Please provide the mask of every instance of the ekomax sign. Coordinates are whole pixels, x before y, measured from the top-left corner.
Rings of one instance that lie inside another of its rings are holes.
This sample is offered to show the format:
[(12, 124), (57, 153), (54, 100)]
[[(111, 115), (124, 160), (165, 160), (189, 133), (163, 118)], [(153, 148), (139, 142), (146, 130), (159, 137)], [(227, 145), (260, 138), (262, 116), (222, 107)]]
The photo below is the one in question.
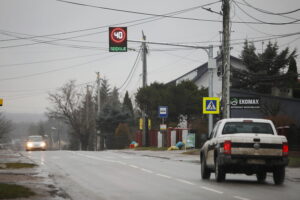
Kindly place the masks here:
[(231, 109), (260, 109), (260, 98), (246, 97), (231, 97), (230, 100)]

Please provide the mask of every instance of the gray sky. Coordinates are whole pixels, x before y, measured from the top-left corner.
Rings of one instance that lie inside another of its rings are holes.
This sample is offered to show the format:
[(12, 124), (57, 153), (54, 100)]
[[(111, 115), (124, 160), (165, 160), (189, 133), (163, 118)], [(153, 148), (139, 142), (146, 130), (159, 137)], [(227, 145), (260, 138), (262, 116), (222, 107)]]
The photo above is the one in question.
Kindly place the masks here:
[[(4, 98), (4, 106), (0, 107), (0, 111), (10, 112), (43, 113), (48, 105), (47, 94), (70, 80), (76, 80), (78, 84), (90, 82), (93, 86), (98, 71), (109, 80), (111, 86), (120, 87), (126, 79), (136, 59), (140, 45), (136, 43), (127, 43), (129, 47), (137, 50), (124, 53), (108, 53), (108, 26), (151, 17), (146, 15), (134, 14), (70, 4), (52, 0), (0, 0), (0, 98)], [(121, 24), (128, 27), (128, 40), (141, 40), (143, 29), (148, 41), (178, 43), (206, 46), (210, 44), (219, 45), (222, 22), (209, 22), (205, 21), (163, 18), (154, 18), (158, 20), (136, 25), (133, 23)], [(203, 50), (185, 49), (169, 46), (149, 45), (148, 66), (148, 84), (155, 81), (166, 83), (208, 61), (207, 55)], [(69, 0), (74, 2), (117, 9), (159, 14), (164, 14), (214, 2), (214, 0), (153, 0), (149, 1), (141, 0)], [(250, 40), (265, 39), (264, 46), (268, 42), (268, 38), (274, 38), (278, 35), (300, 32), (300, 21), (298, 24), (282, 25), (232, 23), (232, 43), (241, 42), (234, 45), (231, 54), (235, 56), (239, 56), (244, 38)], [(258, 22), (246, 15), (240, 8), (253, 17), (265, 22), (285, 23), (300, 19), (300, 11), (288, 15), (282, 16), (266, 14), (246, 6), (244, 0), (236, 0), (240, 9), (232, 2), (231, 9), (231, 15), (232, 21), (239, 21)], [(300, 0), (247, 0), (248, 3), (257, 8), (278, 13), (293, 10), (300, 8)], [(175, 16), (182, 17), (222, 21), (222, 16), (199, 8)], [(142, 64), (140, 58), (137, 67), (128, 85), (119, 90), (122, 97), (127, 89), (132, 96), (141, 85), (141, 72)], [(300, 39), (300, 34), (289, 37), (271, 39), (272, 42), (277, 41), (281, 48), (288, 46), (299, 49)], [(221, 11), (221, 2), (205, 7), (217, 12)], [(263, 47), (262, 42), (257, 42), (256, 46), (259, 52)], [(218, 48), (216, 47), (214, 52), (216, 56)], [(31, 38), (29, 36), (44, 36)], [(82, 85), (82, 91), (86, 85)]]

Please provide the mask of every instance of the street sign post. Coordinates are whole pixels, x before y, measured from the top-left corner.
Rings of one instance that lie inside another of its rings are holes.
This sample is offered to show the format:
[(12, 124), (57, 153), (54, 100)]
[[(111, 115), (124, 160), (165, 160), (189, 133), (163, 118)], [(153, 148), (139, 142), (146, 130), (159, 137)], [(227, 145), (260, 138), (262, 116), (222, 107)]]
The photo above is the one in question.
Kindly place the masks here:
[(168, 106), (159, 106), (159, 113), (158, 111), (159, 115), (159, 118), (167, 118), (168, 116)]
[(203, 100), (203, 114), (219, 114), (220, 112), (220, 98), (216, 97), (204, 97)]
[(109, 52), (127, 52), (127, 27), (109, 27)]

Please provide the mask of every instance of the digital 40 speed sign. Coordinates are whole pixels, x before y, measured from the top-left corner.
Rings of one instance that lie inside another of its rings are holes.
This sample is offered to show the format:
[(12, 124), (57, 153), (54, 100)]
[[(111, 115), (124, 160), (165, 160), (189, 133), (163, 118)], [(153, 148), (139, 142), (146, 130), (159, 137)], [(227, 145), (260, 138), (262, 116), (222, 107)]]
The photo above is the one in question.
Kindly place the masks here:
[(127, 52), (127, 27), (109, 27), (109, 52)]

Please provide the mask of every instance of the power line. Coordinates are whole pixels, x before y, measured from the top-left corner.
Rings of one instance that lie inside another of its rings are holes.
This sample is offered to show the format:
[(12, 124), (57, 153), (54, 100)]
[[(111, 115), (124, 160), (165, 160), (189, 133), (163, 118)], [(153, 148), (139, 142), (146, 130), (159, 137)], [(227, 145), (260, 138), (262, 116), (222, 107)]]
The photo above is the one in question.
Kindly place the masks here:
[[(36, 38), (45, 37), (49, 38), (49, 35), (50, 36), (54, 36), (67, 34), (80, 32), (93, 30), (103, 28), (107, 28), (110, 26), (114, 26), (118, 25), (129, 24), (142, 21), (148, 20), (150, 21), (148, 21), (136, 24), (130, 25), (128, 26), (132, 26), (150, 22), (153, 21), (158, 20), (167, 16), (171, 17), (171, 16), (184, 13), (190, 11), (194, 10), (206, 5), (210, 5), (213, 4), (214, 3), (208, 4), (193, 7), (180, 10), (172, 12), (167, 13), (162, 15), (159, 15), (159, 19), (151, 20), (148, 19), (158, 18), (156, 17), (158, 16), (154, 16), (140, 19), (123, 22), (119, 23), (101, 26), (99, 27), (84, 29), (77, 30), (65, 32), (52, 34), (40, 35), (36, 36), (32, 35), (26, 35), (31, 37), (24, 37), (16, 39), (12, 39), (0, 40), (0, 42), (7, 41), (17, 40), (28, 39), (32, 39)], [(98, 32), (96, 33), (95, 33), (83, 35), (67, 38), (63, 38), (63, 40), (66, 40), (79, 37), (87, 36), (92, 35), (100, 33)], [(56, 40), (60, 40), (62, 39), (53, 38), (56, 39)], [(213, 2), (215, 3), (219, 2), (218, 0), (217, 2)], [(4, 31), (5, 30), (0, 30), (0, 31)], [(50, 38), (50, 39), (54, 39), (52, 38)], [(103, 31), (106, 32), (108, 31)]]
[(119, 54), (114, 54), (103, 58), (99, 58), (94, 60), (82, 63), (73, 65), (66, 67), (55, 69), (47, 71), (36, 73), (27, 74), (27, 75), (18, 76), (7, 78), (0, 79), (0, 81), (5, 81), (10, 80), (21, 79), (31, 77), (37, 76), (50, 73), (61, 71), (84, 65), (96, 62), (100, 60), (103, 60), (117, 55)]
[[(168, 18), (186, 20), (197, 21), (216, 22), (222, 22), (222, 20), (206, 19), (196, 18), (184, 17), (180, 17), (172, 16), (161, 14), (147, 13), (143, 12), (126, 10), (111, 8), (99, 6), (97, 6), (86, 4), (69, 1), (61, 0), (56, 0), (65, 3), (71, 4), (79, 6), (89, 7), (101, 9), (114, 11), (118, 12), (122, 12), (134, 14), (152, 16), (159, 17), (163, 17)], [(264, 24), (266, 23), (262, 22), (244, 21), (233, 21), (230, 23), (241, 23), (258, 24)], [(219, 1), (200, 6), (198, 7), (203, 8), (204, 5), (205, 6), (221, 2)], [(275, 24), (270, 24), (273, 25), (277, 25)], [(294, 23), (297, 24), (299, 23)], [(283, 25), (285, 24), (280, 24)]]
[[(137, 56), (135, 60), (134, 64), (131, 69), (126, 79), (123, 83), (118, 89), (119, 90), (124, 87), (126, 83), (127, 83), (127, 86), (126, 84), (127, 87), (132, 78), (134, 73), (137, 66), (138, 61), (139, 61), (141, 50), (141, 48), (138, 52)], [(127, 82), (128, 81), (128, 83)]]
[(297, 19), (293, 21), (281, 23), (271, 22), (266, 22), (259, 19), (255, 17), (254, 17), (247, 12), (239, 6), (236, 2), (236, 1), (233, 0), (233, 3), (244, 13), (251, 18), (261, 23), (271, 25), (286, 25), (295, 24), (295, 23), (300, 21), (300, 19)]
[(61, 58), (47, 60), (43, 60), (32, 62), (16, 63), (8, 64), (4, 64), (0, 65), (0, 68), (10, 67), (19, 66), (29, 65), (34, 64), (47, 63), (59, 61), (71, 60), (81, 58), (96, 56), (98, 55), (99, 57), (99, 54), (91, 54), (87, 55), (71, 57)]
[[(294, 10), (283, 12), (281, 12), (277, 13), (269, 11), (255, 7), (244, 0), (242, 0), (246, 5), (256, 10), (266, 14), (275, 15), (285, 15), (294, 13), (300, 11), (300, 8)], [(238, 1), (237, 3), (239, 3)]]

